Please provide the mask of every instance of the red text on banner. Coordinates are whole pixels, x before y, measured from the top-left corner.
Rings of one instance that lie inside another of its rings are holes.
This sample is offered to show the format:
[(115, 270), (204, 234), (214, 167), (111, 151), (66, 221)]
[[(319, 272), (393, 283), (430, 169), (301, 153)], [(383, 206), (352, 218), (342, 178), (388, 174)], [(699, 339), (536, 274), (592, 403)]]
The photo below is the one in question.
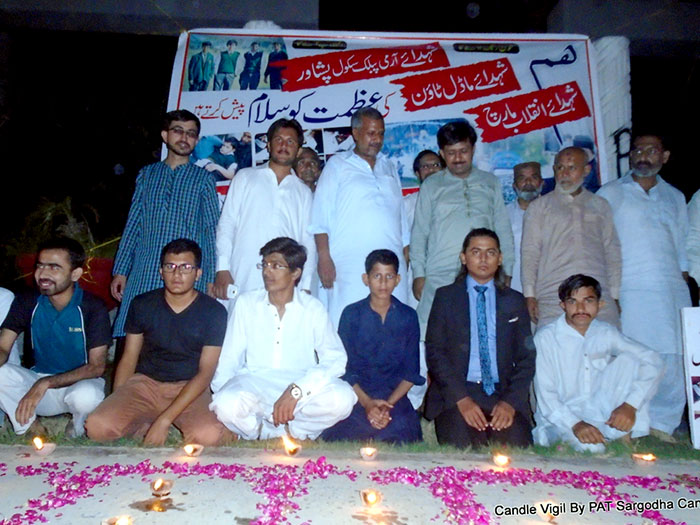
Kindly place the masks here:
[(482, 132), (481, 140), (486, 143), (556, 125), (565, 122), (577, 120), (591, 115), (589, 107), (577, 83), (571, 82), (516, 96), (502, 99), (465, 110), (464, 113), (477, 114), (476, 123)]
[(392, 80), (392, 83), (402, 85), (401, 93), (405, 101), (405, 109), (410, 112), (496, 94), (500, 94), (521, 89), (509, 59), (504, 59), (485, 61), (458, 67), (431, 72), (426, 74), (414, 75)]

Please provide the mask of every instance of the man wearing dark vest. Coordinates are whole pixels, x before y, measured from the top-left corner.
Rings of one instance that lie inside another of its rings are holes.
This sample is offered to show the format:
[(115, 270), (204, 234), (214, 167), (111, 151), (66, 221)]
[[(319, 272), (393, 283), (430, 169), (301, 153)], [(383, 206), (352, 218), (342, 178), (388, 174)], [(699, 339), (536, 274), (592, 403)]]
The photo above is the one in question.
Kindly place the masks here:
[(227, 50), (220, 53), (219, 61), (214, 80), (214, 89), (218, 91), (221, 90), (229, 90), (233, 88), (233, 84), (235, 77), (240, 53), (235, 50), (238, 43), (234, 40), (228, 40), (226, 44)]

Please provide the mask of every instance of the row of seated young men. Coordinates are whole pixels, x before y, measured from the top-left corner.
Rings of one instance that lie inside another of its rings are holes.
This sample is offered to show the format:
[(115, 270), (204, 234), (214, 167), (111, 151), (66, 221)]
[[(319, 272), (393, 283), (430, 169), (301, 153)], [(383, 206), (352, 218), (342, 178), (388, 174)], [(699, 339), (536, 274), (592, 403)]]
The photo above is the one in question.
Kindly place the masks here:
[[(56, 239), (44, 244), (38, 252), (35, 275), (38, 291), (15, 297), (0, 334), (0, 405), (18, 434), (26, 433), (37, 416), (72, 413), (67, 435), (86, 435), (99, 442), (127, 436), (143, 437), (146, 444), (163, 445), (172, 424), (181, 431), (186, 441), (218, 446), (234, 439), (266, 439), (288, 434), (298, 439), (377, 440), (399, 443), (422, 440), (420, 416), (407, 397), (408, 390), (427, 381), (419, 372), (419, 328), (416, 312), (391, 295), (401, 279), (397, 254), (377, 249), (367, 256), (362, 282), (370, 289), (368, 297), (345, 308), (336, 334), (321, 302), (297, 288), (306, 260), (305, 248), (290, 238), (272, 239), (260, 249), (264, 289), (241, 294), (228, 321), (225, 307), (193, 287), (201, 275), (201, 250), (194, 241), (178, 238), (164, 247), (159, 261), (163, 287), (136, 297), (127, 315), (125, 351), (116, 369), (112, 394), (105, 399), (103, 373), (111, 337), (107, 311), (102, 303), (78, 286), (86, 253), (75, 240)], [(600, 286), (594, 278), (577, 274), (565, 280), (558, 289), (563, 313), (557, 321), (538, 330), (533, 342), (527, 306), (522, 295), (498, 282), (502, 256), (495, 232), (481, 228), (467, 234), (460, 256), (462, 269), (455, 282), (438, 290), (431, 310), (425, 344), (430, 383), (423, 408), (425, 417), (434, 421), (438, 442), (464, 447), (495, 441), (525, 446), (564, 440), (580, 450), (603, 451), (605, 440), (646, 435), (649, 430), (648, 402), (656, 390), (663, 368), (655, 352), (622, 335), (614, 326), (595, 319), (602, 304)], [(30, 370), (8, 361), (11, 346), (22, 331), (31, 335), (35, 364)], [(533, 378), (537, 402), (534, 432), (528, 394)]]

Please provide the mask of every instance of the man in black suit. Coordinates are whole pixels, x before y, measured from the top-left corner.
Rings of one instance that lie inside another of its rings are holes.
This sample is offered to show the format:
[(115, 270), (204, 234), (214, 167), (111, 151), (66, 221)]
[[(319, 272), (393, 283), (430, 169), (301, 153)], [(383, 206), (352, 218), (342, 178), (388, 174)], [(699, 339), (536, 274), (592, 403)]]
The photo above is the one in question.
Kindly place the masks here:
[(531, 340), (530, 321), (524, 297), (518, 292), (495, 283), (502, 260), (498, 236), (491, 230), (480, 228), (471, 231), (465, 239), (460, 257), (462, 269), (454, 283), (437, 290), (429, 318), (426, 336), (426, 357), (431, 381), (425, 402), (425, 417), (434, 420), (439, 443), (462, 447), (483, 445), (492, 440), (524, 447), (532, 443), (528, 393), (535, 369), (535, 350)]

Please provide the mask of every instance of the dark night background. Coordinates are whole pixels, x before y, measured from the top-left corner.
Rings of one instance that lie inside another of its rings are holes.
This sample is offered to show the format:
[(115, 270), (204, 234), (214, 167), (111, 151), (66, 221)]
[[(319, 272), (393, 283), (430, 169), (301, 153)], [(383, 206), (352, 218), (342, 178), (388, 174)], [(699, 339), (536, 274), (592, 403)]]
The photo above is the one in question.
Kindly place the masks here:
[[(177, 37), (1, 28), (7, 36), (0, 50), (6, 62), (5, 103), (0, 109), (0, 149), (4, 163), (0, 225), (0, 285), (16, 290), (18, 274), (11, 260), (27, 214), (38, 206), (42, 198), (61, 200), (70, 195), (74, 208), (90, 216), (89, 205), (100, 213), (97, 221), (90, 222), (98, 242), (119, 236), (126, 219), (135, 178), (141, 166), (158, 159), (160, 118), (165, 109)], [(698, 133), (694, 123), (697, 119), (698, 76), (695, 55), (661, 57), (632, 56), (633, 121), (636, 127), (655, 130), (668, 136), (673, 156), (663, 172), (666, 179), (684, 192), (688, 199), (700, 186), (696, 165), (691, 165)], [(439, 20), (420, 17), (401, 21), (387, 8), (375, 7), (372, 16), (352, 21), (338, 9), (321, 2), (319, 30), (479, 32), (545, 32), (547, 12), (555, 2), (539, 2), (536, 9), (511, 12), (508, 17), (497, 17), (499, 1), (487, 5), (479, 23), (442, 12)]]

